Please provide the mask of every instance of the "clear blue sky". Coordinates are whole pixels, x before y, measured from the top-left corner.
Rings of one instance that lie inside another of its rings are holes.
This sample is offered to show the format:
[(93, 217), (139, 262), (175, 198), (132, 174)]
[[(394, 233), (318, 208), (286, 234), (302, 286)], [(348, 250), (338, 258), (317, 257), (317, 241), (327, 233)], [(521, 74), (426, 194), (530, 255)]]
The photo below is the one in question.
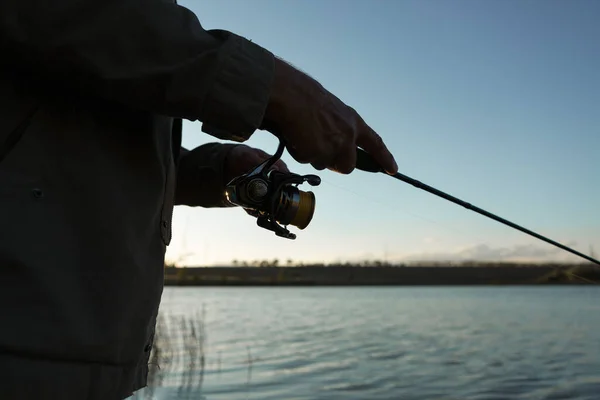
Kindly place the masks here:
[[(600, 253), (600, 2), (594, 0), (435, 1), (428, 0), (368, 1), (337, 0), (309, 1), (180, 0), (180, 4), (194, 11), (205, 28), (230, 30), (250, 39), (301, 68), (358, 111), (371, 126), (383, 136), (397, 159), (401, 172), (585, 252), (593, 245)], [(506, 258), (574, 259), (545, 243), (389, 177), (360, 172), (344, 175), (321, 171), (322, 185), (314, 189), (318, 203), (313, 221), (305, 231), (291, 229), (299, 235), (295, 241), (286, 240), (256, 226), (255, 220), (239, 209), (223, 210), (177, 207), (174, 216), (174, 239), (167, 253), (168, 260), (185, 259), (183, 263), (197, 265), (224, 264), (233, 259), (352, 260), (370, 258), (394, 260), (424, 258)], [(184, 146), (191, 147), (217, 140), (201, 132), (199, 123), (184, 123)], [(277, 143), (269, 133), (258, 131), (246, 144), (274, 153)], [(309, 166), (298, 164), (287, 154), (283, 157), (292, 171), (300, 173), (314, 172)]]

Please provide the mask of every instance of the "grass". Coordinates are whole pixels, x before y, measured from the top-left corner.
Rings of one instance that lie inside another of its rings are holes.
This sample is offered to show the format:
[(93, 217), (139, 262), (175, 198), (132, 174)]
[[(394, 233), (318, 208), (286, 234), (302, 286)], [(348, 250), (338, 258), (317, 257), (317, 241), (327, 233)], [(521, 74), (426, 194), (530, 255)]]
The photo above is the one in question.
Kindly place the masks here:
[(538, 283), (547, 284), (567, 283), (582, 284), (600, 284), (600, 268), (590, 265), (579, 265), (568, 268), (558, 268), (543, 276), (538, 281)]
[[(183, 315), (175, 315), (161, 311), (157, 318), (154, 342), (149, 361), (149, 369), (147, 387), (134, 395), (133, 399), (156, 399), (155, 393), (159, 387), (168, 387), (176, 392), (176, 399), (203, 399), (201, 393), (207, 367), (206, 309), (204, 305), (200, 311)], [(247, 355), (246, 364), (247, 368), (246, 387), (249, 393), (252, 377), (253, 364), (256, 360), (252, 355), (250, 347), (246, 347)], [(221, 373), (221, 354), (220, 350), (217, 354), (215, 369), (217, 373)]]
[(157, 388), (163, 386), (177, 387), (177, 398), (198, 398), (204, 379), (206, 364), (206, 353), (205, 308), (191, 315), (173, 315), (160, 312), (157, 319), (154, 343), (149, 362), (148, 384), (144, 392), (143, 398), (153, 399)]

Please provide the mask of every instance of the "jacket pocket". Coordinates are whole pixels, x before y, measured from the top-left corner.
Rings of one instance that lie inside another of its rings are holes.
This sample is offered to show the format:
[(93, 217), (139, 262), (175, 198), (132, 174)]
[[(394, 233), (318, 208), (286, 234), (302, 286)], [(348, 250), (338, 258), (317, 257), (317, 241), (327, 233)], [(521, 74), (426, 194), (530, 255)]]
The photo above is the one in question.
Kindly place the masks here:
[(0, 145), (0, 166), (4, 160), (16, 146), (23, 136), (25, 132), (30, 125), (33, 118), (39, 108), (39, 104), (35, 104), (27, 113), (20, 123), (10, 132), (6, 138)]

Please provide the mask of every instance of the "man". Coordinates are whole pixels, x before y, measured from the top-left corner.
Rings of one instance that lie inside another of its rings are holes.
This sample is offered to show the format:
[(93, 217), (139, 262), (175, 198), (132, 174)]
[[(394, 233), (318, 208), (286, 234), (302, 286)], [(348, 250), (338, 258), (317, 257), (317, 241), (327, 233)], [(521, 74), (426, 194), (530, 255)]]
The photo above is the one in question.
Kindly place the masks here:
[[(264, 153), (239, 144), (249, 138), (256, 129), (265, 129), (285, 139), (289, 153), (299, 162), (348, 174), (354, 169), (357, 145), (371, 153), (391, 174), (398, 168), (380, 137), (351, 109), (313, 80), (250, 41), (224, 30), (205, 31), (191, 11), (165, 0), (5, 0), (0, 3), (0, 299), (0, 398), (5, 399), (120, 399), (145, 386), (148, 362), (163, 283), (164, 252), (171, 239), (171, 215), (175, 204), (211, 207), (222, 206), (223, 183), (237, 171), (243, 171), (264, 158)], [(238, 143), (213, 143), (188, 151), (180, 148), (182, 119), (202, 122), (203, 131), (215, 137)]]

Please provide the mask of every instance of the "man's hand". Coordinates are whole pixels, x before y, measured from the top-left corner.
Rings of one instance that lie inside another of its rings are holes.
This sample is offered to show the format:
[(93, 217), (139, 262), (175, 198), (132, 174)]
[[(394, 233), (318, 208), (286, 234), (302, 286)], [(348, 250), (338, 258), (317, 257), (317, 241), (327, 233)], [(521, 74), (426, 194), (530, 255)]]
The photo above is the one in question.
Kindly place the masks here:
[[(223, 168), (223, 176), (226, 184), (232, 179), (248, 172), (270, 157), (270, 155), (262, 150), (242, 144), (238, 144), (229, 153), (225, 161)], [(278, 160), (273, 166), (272, 168), (282, 172), (286, 172), (289, 173), (287, 166), (282, 160)]]
[(361, 147), (368, 153), (390, 174), (396, 173), (398, 168), (393, 156), (389, 151), (380, 136), (370, 128), (356, 111), (345, 104), (313, 79), (283, 61), (275, 59), (275, 75), (269, 102), (261, 128), (269, 131), (285, 140), (288, 151), (292, 157), (301, 163), (309, 163), (318, 170), (327, 169), (346, 174), (352, 172), (356, 164), (356, 148)]

